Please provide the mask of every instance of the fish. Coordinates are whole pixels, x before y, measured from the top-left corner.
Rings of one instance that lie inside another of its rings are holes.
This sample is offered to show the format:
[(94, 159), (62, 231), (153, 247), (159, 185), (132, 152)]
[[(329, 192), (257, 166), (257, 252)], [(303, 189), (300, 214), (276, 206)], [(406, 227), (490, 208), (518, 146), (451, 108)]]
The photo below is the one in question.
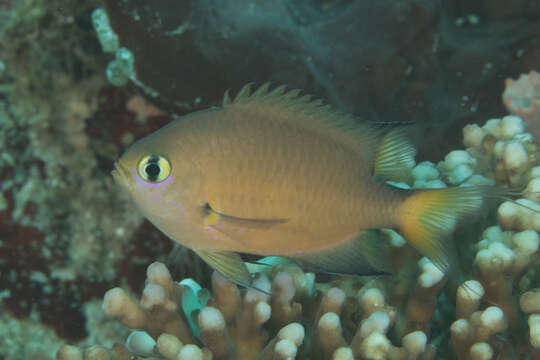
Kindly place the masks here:
[(111, 175), (130, 195), (144, 216), (168, 237), (195, 252), (208, 264), (228, 279), (247, 287), (251, 287), (251, 276), (240, 254), (284, 257), (321, 272), (358, 275), (389, 274), (392, 270), (389, 245), (380, 236), (379, 229), (395, 229), (414, 247), (448, 275), (457, 272), (456, 252), (450, 236), (461, 219), (479, 211), (486, 195), (486, 188), (473, 186), (438, 189), (401, 189), (388, 183), (406, 177), (414, 165), (415, 149), (401, 127), (384, 130), (359, 121), (352, 115), (343, 113), (299, 90), (280, 86), (273, 88), (267, 83), (252, 91), (252, 84), (245, 85), (234, 98), (226, 91), (222, 105), (180, 116), (162, 128), (132, 144), (117, 161)]

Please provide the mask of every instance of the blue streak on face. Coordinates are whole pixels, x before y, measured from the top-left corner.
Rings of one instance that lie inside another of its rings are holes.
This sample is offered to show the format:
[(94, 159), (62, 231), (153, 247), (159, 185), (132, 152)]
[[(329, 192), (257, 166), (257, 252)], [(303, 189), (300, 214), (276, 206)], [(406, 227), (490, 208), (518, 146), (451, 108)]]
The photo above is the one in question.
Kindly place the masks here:
[(157, 183), (150, 183), (144, 180), (137, 175), (137, 180), (140, 184), (151, 187), (152, 188), (156, 188), (164, 186), (168, 184), (172, 181), (172, 177), (170, 176), (165, 180), (161, 182)]

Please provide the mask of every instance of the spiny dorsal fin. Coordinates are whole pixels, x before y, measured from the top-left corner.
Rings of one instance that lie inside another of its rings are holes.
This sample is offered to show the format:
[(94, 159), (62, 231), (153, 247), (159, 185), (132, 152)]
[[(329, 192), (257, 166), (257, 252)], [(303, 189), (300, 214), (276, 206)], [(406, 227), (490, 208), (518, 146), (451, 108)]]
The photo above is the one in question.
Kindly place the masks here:
[(282, 85), (270, 90), (271, 83), (267, 82), (262, 85), (253, 92), (250, 90), (254, 83), (247, 83), (231, 101), (228, 91), (224, 95), (223, 107), (239, 104), (259, 103), (260, 104), (274, 104), (300, 111), (304, 114), (310, 116), (317, 116), (325, 119), (328, 124), (347, 129), (362, 126), (354, 118), (353, 116), (335, 111), (329, 104), (324, 104), (322, 100), (318, 99), (313, 99), (313, 95), (300, 95), (301, 89), (293, 89), (286, 91), (287, 85)]
[(382, 132), (374, 127), (364, 123), (360, 123), (353, 115), (342, 113), (333, 109), (330, 105), (324, 103), (319, 99), (313, 99), (313, 95), (301, 95), (301, 90), (297, 89), (286, 90), (287, 86), (283, 85), (270, 89), (271, 83), (265, 83), (254, 91), (250, 91), (254, 84), (250, 83), (243, 87), (233, 99), (226, 92), (223, 101), (223, 108), (232, 108), (236, 106), (257, 106), (259, 110), (263, 111), (273, 106), (277, 107), (284, 112), (288, 112), (288, 116), (283, 116), (282, 121), (296, 123), (301, 127), (315, 131), (322, 134), (336, 138), (357, 150), (367, 160), (373, 159), (374, 152), (377, 144), (380, 140)]
[[(302, 103), (309, 102), (311, 95), (299, 96), (301, 89), (293, 89), (286, 91), (287, 85), (280, 85), (270, 91), (271, 82), (266, 82), (253, 92), (251, 90), (253, 83), (249, 83), (243, 86), (232, 101), (229, 95), (229, 90), (227, 90), (224, 97), (223, 106), (238, 103), (245, 103), (263, 100), (269, 101), (290, 100), (294, 100), (295, 103)], [(313, 105), (322, 105), (322, 102)]]

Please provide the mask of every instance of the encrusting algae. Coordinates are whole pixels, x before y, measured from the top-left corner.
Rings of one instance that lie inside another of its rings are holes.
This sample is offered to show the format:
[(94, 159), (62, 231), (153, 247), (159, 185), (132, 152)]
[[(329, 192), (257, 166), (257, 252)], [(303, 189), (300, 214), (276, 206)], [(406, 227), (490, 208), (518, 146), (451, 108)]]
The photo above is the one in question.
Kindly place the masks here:
[(389, 185), (385, 181), (402, 179), (414, 165), (414, 149), (407, 141), (401, 128), (384, 132), (364, 124), (358, 124), (352, 116), (340, 114), (308, 96), (299, 96), (300, 90), (285, 91), (284, 85), (269, 91), (269, 84), (265, 84), (250, 94), (250, 85), (245, 86), (232, 101), (226, 93), (222, 107), (193, 113), (179, 119), (132, 145), (118, 161), (113, 176), (131, 195), (145, 216), (162, 231), (177, 242), (194, 250), (200, 257), (226, 277), (245, 286), (251, 286), (250, 274), (238, 253), (283, 256), (318, 271), (334, 273), (363, 275), (391, 272), (389, 246), (375, 229), (388, 228), (398, 229), (409, 242), (447, 274), (458, 274), (453, 246), (448, 239), (458, 220), (479, 210), (490, 188), (477, 186), (442, 189), (408, 190)]

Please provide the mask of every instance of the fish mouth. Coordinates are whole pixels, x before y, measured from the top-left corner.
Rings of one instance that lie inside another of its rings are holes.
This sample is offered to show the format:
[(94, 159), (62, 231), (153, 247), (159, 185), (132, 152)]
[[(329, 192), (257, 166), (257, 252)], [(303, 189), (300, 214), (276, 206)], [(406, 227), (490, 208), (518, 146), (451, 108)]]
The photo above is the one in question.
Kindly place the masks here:
[(129, 188), (129, 185), (127, 171), (119, 162), (115, 162), (114, 165), (115, 169), (112, 170), (111, 174), (113, 178), (116, 183), (125, 187)]

